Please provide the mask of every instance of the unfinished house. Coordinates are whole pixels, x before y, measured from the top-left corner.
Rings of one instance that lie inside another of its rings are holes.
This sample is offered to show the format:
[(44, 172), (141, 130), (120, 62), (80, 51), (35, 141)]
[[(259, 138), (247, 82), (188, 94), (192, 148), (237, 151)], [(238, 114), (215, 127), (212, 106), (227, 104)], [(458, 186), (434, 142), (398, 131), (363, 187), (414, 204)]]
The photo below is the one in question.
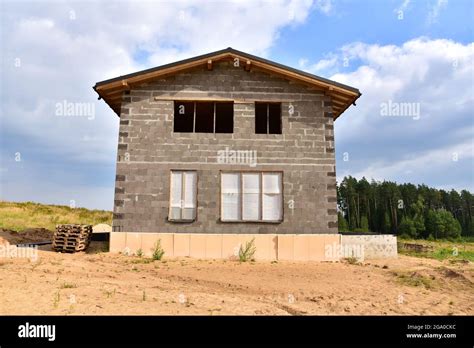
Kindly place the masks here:
[(111, 250), (133, 252), (139, 249), (148, 254), (159, 238), (167, 256), (187, 256), (217, 258), (233, 257), (241, 244), (253, 238), (257, 249), (256, 259), (328, 259), (327, 245), (341, 243), (337, 225), (335, 152), (334, 147), (334, 121), (362, 95), (357, 89), (227, 47), (223, 50), (96, 83), (94, 89), (120, 119)]

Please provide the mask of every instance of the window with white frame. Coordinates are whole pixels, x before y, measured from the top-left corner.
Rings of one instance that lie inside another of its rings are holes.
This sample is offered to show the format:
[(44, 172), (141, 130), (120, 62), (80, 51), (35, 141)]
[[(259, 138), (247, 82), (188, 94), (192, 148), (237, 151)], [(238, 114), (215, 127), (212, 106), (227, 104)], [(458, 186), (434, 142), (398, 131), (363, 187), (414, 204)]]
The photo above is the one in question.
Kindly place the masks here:
[(196, 204), (197, 182), (197, 171), (189, 171), (173, 170), (171, 173), (170, 196), (170, 206), (168, 219), (171, 221), (194, 221), (196, 218), (197, 202)]
[(221, 221), (246, 221), (279, 222), (283, 219), (282, 172), (221, 172)]

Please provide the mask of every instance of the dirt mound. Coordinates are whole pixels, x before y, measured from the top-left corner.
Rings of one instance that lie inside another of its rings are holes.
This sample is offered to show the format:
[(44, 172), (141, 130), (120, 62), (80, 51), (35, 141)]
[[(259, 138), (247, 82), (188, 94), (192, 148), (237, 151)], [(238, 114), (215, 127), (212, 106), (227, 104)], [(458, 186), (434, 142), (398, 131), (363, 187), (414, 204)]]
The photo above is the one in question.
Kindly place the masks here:
[(108, 225), (109, 224), (105, 224), (101, 223), (103, 224), (98, 224), (93, 226), (93, 231), (94, 233), (99, 232), (112, 232), (112, 226)]
[(446, 278), (455, 279), (465, 282), (469, 284), (472, 284), (471, 280), (469, 280), (466, 276), (459, 272), (452, 269), (443, 267), (443, 268), (440, 269), (441, 272)]
[(0, 237), (0, 245), (9, 245), (9, 244), (8, 240), (4, 239), (5, 238)]
[(19, 232), (12, 230), (4, 229), (0, 229), (0, 244), (2, 244), (2, 240), (6, 240), (10, 244), (24, 244), (43, 241), (51, 240), (52, 238), (53, 232), (47, 229), (41, 228), (30, 228)]
[(462, 278), (463, 276), (459, 273), (451, 269), (445, 268), (443, 271), (444, 275), (449, 278)]

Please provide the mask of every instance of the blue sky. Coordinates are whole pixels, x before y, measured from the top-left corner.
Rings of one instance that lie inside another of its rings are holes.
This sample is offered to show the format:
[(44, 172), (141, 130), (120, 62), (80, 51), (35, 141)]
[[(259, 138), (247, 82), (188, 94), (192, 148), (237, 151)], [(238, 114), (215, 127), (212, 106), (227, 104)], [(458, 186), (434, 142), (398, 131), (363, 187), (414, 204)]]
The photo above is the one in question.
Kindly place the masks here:
[[(96, 95), (91, 88), (97, 81), (231, 46), (235, 48), (359, 88), (363, 94), (359, 101), (335, 122), (337, 173), (338, 180), (345, 175), (425, 184), (445, 189), (474, 189), (474, 61), (473, 2), (468, 0), (332, 1), (217, 1), (204, 3), (190, 0), (169, 2), (107, 1), (1, 2), (1, 37), (2, 52), (0, 98), (0, 199), (39, 202), (111, 209), (113, 201), (118, 118)], [(94, 115), (72, 116), (57, 114), (57, 103), (93, 104)], [(419, 107), (419, 115), (383, 116), (380, 109), (389, 103), (400, 105), (410, 103)]]

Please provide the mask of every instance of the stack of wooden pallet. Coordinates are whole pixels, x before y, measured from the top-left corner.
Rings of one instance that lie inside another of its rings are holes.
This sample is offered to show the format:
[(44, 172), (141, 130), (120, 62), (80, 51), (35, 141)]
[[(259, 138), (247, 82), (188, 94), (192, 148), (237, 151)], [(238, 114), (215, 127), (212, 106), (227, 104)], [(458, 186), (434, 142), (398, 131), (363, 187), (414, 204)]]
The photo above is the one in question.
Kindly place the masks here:
[(92, 225), (86, 225), (68, 224), (66, 225), (57, 225), (54, 233), (52, 245), (55, 251), (64, 252), (77, 252), (86, 250), (89, 245), (91, 239), (92, 233)]

